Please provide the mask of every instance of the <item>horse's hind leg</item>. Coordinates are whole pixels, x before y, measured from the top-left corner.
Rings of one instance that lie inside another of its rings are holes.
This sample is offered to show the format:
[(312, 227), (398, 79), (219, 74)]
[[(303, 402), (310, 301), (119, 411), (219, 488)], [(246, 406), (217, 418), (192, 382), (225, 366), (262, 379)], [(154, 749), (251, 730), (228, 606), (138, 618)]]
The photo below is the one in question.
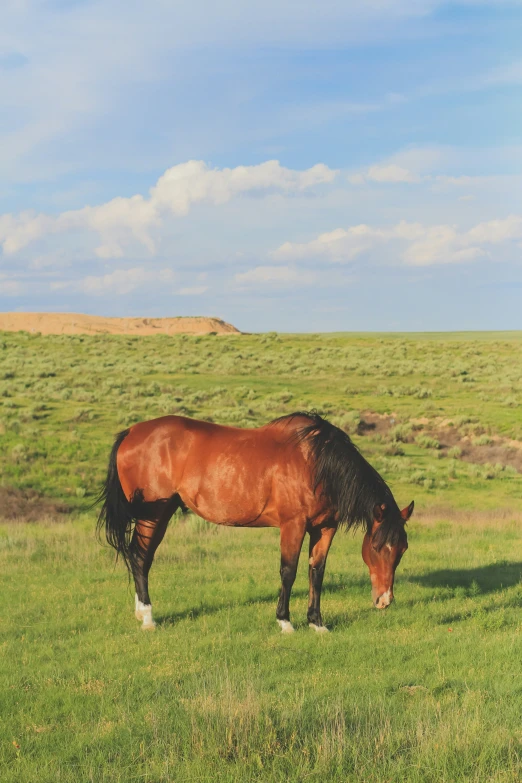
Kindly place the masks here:
[(137, 521), (132, 540), (133, 555), (131, 565), (136, 589), (135, 600), (135, 617), (142, 622), (142, 628), (146, 630), (153, 629), (155, 625), (152, 615), (152, 607), (148, 590), (148, 577), (155, 553), (165, 534), (170, 517), (170, 514), (157, 522), (147, 521)]
[(320, 608), (320, 600), (327, 555), (337, 528), (321, 527), (323, 528), (311, 528), (310, 533), (309, 560), (309, 602), (307, 616), (310, 627), (319, 632), (326, 632), (328, 629), (323, 625)]
[(280, 541), (281, 547), (281, 566), (280, 570), (281, 580), (281, 589), (276, 612), (276, 617), (283, 633), (292, 633), (294, 629), (290, 621), (289, 604), (292, 587), (295, 580), (300, 552), (305, 532), (306, 524), (291, 521), (281, 527)]

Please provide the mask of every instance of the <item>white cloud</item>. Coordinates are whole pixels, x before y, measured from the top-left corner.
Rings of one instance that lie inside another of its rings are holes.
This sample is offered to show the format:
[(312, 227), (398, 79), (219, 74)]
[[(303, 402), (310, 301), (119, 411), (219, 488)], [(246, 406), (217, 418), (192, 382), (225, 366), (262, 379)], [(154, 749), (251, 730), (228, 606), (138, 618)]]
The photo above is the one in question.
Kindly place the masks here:
[[(454, 165), (457, 152), (455, 148), (439, 146), (426, 146), (422, 147), (410, 147), (399, 151), (386, 159), (361, 170), (349, 173), (348, 179), (351, 184), (360, 185), (369, 182), (396, 184), (401, 183), (417, 184), (425, 181), (428, 182), (433, 179), (433, 172), (445, 166)], [(441, 176), (436, 179), (446, 179)]]
[(325, 257), (332, 261), (348, 261), (367, 250), (373, 247), (376, 243), (385, 239), (384, 233), (380, 230), (364, 224), (360, 224), (346, 229), (340, 228), (319, 235), (316, 239), (306, 243), (296, 243), (286, 242), (272, 253), (273, 257), (277, 260), (294, 260), (318, 257)]
[[(375, 183), (383, 185), (400, 184), (426, 184), (431, 190), (438, 192), (455, 188), (501, 186), (508, 188), (520, 187), (521, 177), (520, 173), (521, 151), (518, 147), (484, 149), (468, 147), (412, 147), (398, 152), (384, 160), (361, 169), (349, 172), (346, 177), (349, 183), (357, 186)], [(462, 170), (483, 171), (485, 160), (489, 169), (493, 167), (498, 170), (491, 174), (478, 173), (462, 174)], [(508, 168), (509, 174), (499, 172)]]
[(22, 283), (18, 280), (10, 278), (5, 275), (0, 275), (0, 297), (5, 296), (15, 296), (20, 295), (25, 292), (25, 288)]
[(332, 182), (337, 173), (323, 164), (317, 164), (305, 171), (296, 171), (282, 167), (278, 161), (273, 160), (254, 166), (241, 166), (231, 169), (211, 169), (202, 161), (191, 161), (173, 167), (165, 172), (150, 192), (152, 203), (159, 209), (164, 208), (176, 215), (186, 215), (193, 203), (204, 202), (221, 205), (240, 193), (276, 190), (285, 193), (300, 192), (319, 184)]
[(396, 164), (380, 165), (371, 166), (366, 173), (366, 177), (372, 181), (386, 183), (398, 183), (400, 182), (415, 183), (420, 181), (420, 177), (407, 169)]
[(430, 179), (430, 173), (436, 168), (443, 164), (448, 155), (448, 151), (441, 147), (411, 147), (396, 153), (385, 160), (349, 174), (348, 179), (351, 184), (360, 185), (370, 182), (389, 184), (405, 183), (416, 184)]
[(177, 293), (182, 296), (194, 296), (201, 295), (208, 290), (208, 286), (195, 286), (193, 287), (185, 287), (180, 289)]
[(140, 266), (128, 269), (119, 269), (102, 276), (88, 276), (77, 281), (65, 282), (56, 282), (51, 284), (51, 290), (69, 289), (89, 295), (111, 295), (122, 296), (130, 293), (138, 288), (151, 286), (160, 283), (174, 283), (175, 277), (172, 270), (166, 268), (158, 271), (150, 270)]
[(136, 243), (150, 254), (155, 253), (155, 243), (151, 232), (172, 216), (186, 216), (194, 204), (203, 203), (221, 205), (242, 194), (261, 192), (299, 193), (318, 185), (332, 182), (338, 173), (323, 164), (317, 164), (306, 170), (300, 171), (285, 168), (273, 159), (258, 165), (219, 169), (210, 167), (202, 161), (192, 161), (174, 166), (167, 170), (150, 190), (148, 198), (138, 194), (128, 198), (118, 197), (98, 206), (87, 206), (78, 210), (64, 212), (55, 217), (31, 212), (24, 212), (17, 215), (8, 214), (0, 216), (0, 240), (5, 254), (13, 254), (38, 239), (50, 234), (84, 231), (93, 232), (101, 241), (94, 251), (99, 258), (105, 259), (122, 257), (130, 243)]
[(361, 185), (365, 184), (366, 180), (364, 175), (360, 172), (359, 172), (347, 175), (347, 178), (350, 183), (350, 184), (357, 185)]
[(383, 248), (380, 252), (389, 262), (417, 266), (428, 266), (438, 264), (465, 263), (491, 254), (490, 246), (507, 244), (522, 239), (522, 216), (512, 215), (506, 218), (480, 223), (466, 231), (460, 231), (454, 226), (446, 224), (430, 226), (403, 221), (391, 227), (384, 228), (374, 227), (363, 224), (320, 234), (317, 238), (305, 243), (286, 242), (273, 252), (273, 257), (280, 261), (313, 259), (318, 260), (322, 259), (335, 263), (347, 263), (359, 256)]
[(244, 273), (239, 273), (235, 275), (234, 280), (241, 287), (261, 285), (268, 285), (275, 287), (290, 285), (311, 285), (316, 281), (317, 275), (313, 272), (299, 269), (294, 267), (286, 266), (259, 266)]
[(496, 85), (500, 84), (517, 85), (522, 84), (522, 59), (509, 64), (492, 69), (485, 79), (486, 84)]
[(0, 240), (5, 254), (10, 254), (16, 252), (28, 244), (44, 235), (55, 231), (55, 221), (52, 217), (45, 215), (37, 214), (31, 211), (25, 211), (16, 215), (8, 214), (0, 215)]

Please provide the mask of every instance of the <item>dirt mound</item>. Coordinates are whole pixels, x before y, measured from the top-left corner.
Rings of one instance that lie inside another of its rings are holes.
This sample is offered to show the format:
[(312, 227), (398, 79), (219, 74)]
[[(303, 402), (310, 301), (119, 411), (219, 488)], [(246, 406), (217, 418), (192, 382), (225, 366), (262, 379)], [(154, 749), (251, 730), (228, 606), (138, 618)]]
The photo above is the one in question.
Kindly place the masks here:
[(389, 415), (384, 415), (371, 411), (363, 411), (361, 415), (361, 419), (357, 428), (357, 434), (362, 435), (386, 434), (398, 422), (397, 415), (393, 413)]
[(442, 450), (454, 447), (460, 448), (461, 452), (460, 459), (475, 464), (493, 465), (498, 464), (515, 468), (518, 472), (522, 474), (522, 450), (519, 442), (495, 436), (491, 439), (491, 443), (475, 446), (469, 436), (462, 436), (450, 427), (435, 433)]
[(123, 318), (94, 316), (72, 313), (29, 313), (9, 312), (0, 314), (0, 331), (24, 331), (45, 334), (119, 334), (132, 335), (177, 334), (181, 333), (198, 335), (211, 334), (240, 334), (239, 330), (219, 318), (207, 317), (140, 318)]
[(56, 517), (60, 515), (68, 514), (71, 510), (66, 504), (46, 497), (34, 490), (28, 489), (24, 490), (11, 487), (0, 487), (0, 519), (5, 520), (14, 520), (22, 522), (33, 522), (38, 521), (45, 517)]
[(371, 437), (378, 436), (385, 442), (391, 442), (392, 428), (399, 424), (413, 425), (410, 431), (402, 432), (400, 442), (413, 444), (419, 436), (431, 438), (438, 442), (439, 456), (446, 456), (451, 449), (457, 449), (459, 453), (449, 454), (456, 458), (473, 464), (510, 466), (522, 474), (522, 442), (496, 435), (488, 436), (484, 443), (475, 443), (473, 437), (460, 431), (450, 420), (438, 417), (432, 420), (425, 418), (408, 419), (402, 423), (395, 413), (385, 415), (370, 411), (363, 411), (357, 429), (357, 435)]

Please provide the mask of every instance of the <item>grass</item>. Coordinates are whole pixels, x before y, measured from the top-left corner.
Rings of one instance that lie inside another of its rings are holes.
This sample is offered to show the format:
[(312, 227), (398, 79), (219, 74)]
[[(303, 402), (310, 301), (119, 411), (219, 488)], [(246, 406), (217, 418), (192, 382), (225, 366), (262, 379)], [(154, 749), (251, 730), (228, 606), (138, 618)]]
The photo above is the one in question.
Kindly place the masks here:
[[(522, 651), (522, 566), (520, 449), (522, 389), (521, 334), (389, 335), (245, 335), (237, 337), (55, 337), (0, 333), (0, 464), (4, 509), (37, 522), (9, 521), (0, 526), (1, 636), (0, 643), (0, 778), (3, 783), (110, 783), (190, 781), (315, 781), (389, 783), (508, 782), (522, 780), (522, 748), (520, 659)], [(297, 634), (281, 636), (274, 620), (278, 582), (278, 531), (221, 529), (193, 517), (174, 519), (150, 575), (158, 630), (142, 634), (132, 612), (133, 597), (122, 566), (94, 538), (94, 513), (86, 511), (100, 485), (115, 432), (134, 421), (173, 411), (248, 427), (301, 408), (317, 408), (346, 430), (387, 480), (401, 506), (416, 498), (416, 512), (408, 526), (410, 547), (398, 569), (394, 605), (383, 614), (371, 608), (369, 576), (360, 556), (361, 537), (339, 534), (333, 543), (325, 581), (323, 616), (333, 633), (316, 636), (306, 626), (307, 581), (306, 556), (302, 560), (290, 608)], [(72, 513), (51, 517), (62, 503)]]
[(133, 616), (132, 595), (121, 566), (114, 569), (112, 555), (94, 541), (90, 517), (60, 524), (16, 525), (0, 529), (0, 565), (3, 577), (2, 630), (0, 778), (6, 783), (172, 781), (394, 781), (401, 782), (514, 781), (522, 777), (521, 682), (518, 663), (522, 650), (522, 546), (519, 517), (450, 519), (442, 512), (411, 523), (410, 549), (399, 568), (395, 604), (383, 614), (371, 608), (369, 580), (360, 556), (360, 539), (340, 534), (333, 543), (325, 586), (323, 614), (333, 633), (323, 638), (306, 628), (306, 557), (301, 564), (292, 606), (297, 632), (290, 637), (279, 634), (274, 617), (278, 578), (277, 531), (225, 530), (194, 520), (173, 522), (152, 571), (152, 588), (159, 628), (153, 633), (142, 633)]

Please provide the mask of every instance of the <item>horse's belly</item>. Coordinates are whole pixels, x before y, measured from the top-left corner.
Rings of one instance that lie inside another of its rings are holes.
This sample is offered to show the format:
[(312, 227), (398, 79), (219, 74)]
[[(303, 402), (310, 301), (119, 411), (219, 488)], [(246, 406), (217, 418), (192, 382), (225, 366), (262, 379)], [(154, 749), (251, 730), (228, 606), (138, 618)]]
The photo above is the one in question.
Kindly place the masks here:
[(193, 498), (180, 491), (180, 495), (184, 503), (197, 515), (208, 521), (219, 525), (243, 527), (279, 527), (279, 521), (275, 516), (263, 513), (266, 502), (260, 500), (254, 502), (248, 498), (230, 498), (219, 496), (210, 497), (204, 493), (199, 492)]

